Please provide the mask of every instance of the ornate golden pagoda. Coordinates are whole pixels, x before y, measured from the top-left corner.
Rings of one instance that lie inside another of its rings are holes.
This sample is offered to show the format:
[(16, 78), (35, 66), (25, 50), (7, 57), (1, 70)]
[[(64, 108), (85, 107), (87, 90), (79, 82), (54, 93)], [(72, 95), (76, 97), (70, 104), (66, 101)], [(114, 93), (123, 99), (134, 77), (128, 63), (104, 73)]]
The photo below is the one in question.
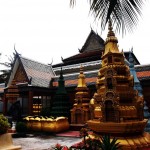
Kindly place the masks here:
[(150, 137), (148, 133), (144, 133), (144, 129), (147, 123), (147, 119), (144, 119), (143, 112), (144, 101), (142, 97), (138, 95), (138, 91), (134, 89), (134, 81), (133, 77), (130, 73), (130, 69), (126, 64), (123, 52), (119, 52), (118, 45), (117, 46), (118, 41), (113, 31), (112, 30), (112, 26), (110, 21), (109, 23), (109, 31), (105, 43), (105, 50), (102, 56), (102, 67), (99, 71), (97, 81), (96, 83), (97, 91), (91, 101), (91, 105), (93, 109), (93, 119), (88, 121), (88, 126), (94, 131), (100, 134), (109, 134), (113, 136), (117, 136), (121, 145), (123, 146), (123, 149), (139, 149), (144, 148), (150, 146)]
[(89, 94), (89, 90), (86, 85), (85, 80), (85, 76), (83, 72), (83, 68), (81, 65), (80, 69), (80, 73), (78, 77), (78, 84), (76, 90), (75, 98), (75, 102), (72, 109), (71, 110), (71, 123), (74, 124), (85, 124), (88, 119), (89, 121), (90, 117), (89, 103), (90, 101)]

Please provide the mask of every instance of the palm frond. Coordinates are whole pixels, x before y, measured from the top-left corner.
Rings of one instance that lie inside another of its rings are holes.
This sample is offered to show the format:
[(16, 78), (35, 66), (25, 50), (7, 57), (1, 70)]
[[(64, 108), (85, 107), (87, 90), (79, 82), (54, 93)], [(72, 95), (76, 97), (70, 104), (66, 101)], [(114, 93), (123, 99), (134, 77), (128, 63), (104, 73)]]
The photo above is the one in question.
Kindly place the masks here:
[(76, 0), (70, 0), (70, 7), (74, 7), (76, 3)]
[(113, 19), (115, 20), (116, 28), (120, 33), (121, 28), (122, 29), (124, 33), (127, 29), (129, 32), (132, 31), (137, 24), (138, 22), (138, 17), (142, 14), (141, 12), (143, 3), (142, 0), (93, 0), (93, 1), (91, 0), (91, 6), (90, 11), (91, 9), (92, 13), (95, 13), (95, 16), (99, 19), (100, 17), (102, 21), (101, 24), (102, 30), (104, 30), (109, 19)]
[(120, 147), (119, 142), (117, 142), (118, 139), (114, 137), (113, 137), (111, 141), (110, 135), (105, 135), (101, 137), (101, 141), (100, 148), (103, 150), (117, 150), (121, 149), (121, 145)]
[[(96, 19), (101, 19), (101, 26), (102, 30), (105, 30), (106, 24), (110, 18), (115, 26), (114, 30), (115, 29), (118, 32), (126, 33), (126, 31), (132, 32), (135, 27), (136, 27), (139, 20), (139, 18), (142, 14), (142, 12), (143, 0), (88, 0), (88, 1), (90, 5), (90, 12), (94, 15)], [(71, 7), (72, 6), (74, 6), (76, 2), (76, 0), (70, 0)]]

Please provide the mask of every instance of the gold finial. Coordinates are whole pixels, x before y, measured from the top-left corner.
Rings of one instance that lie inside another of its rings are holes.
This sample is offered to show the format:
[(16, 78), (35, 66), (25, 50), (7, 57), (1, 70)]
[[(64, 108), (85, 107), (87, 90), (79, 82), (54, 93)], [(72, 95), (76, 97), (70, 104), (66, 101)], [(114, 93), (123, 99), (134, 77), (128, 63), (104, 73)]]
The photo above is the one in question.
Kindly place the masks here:
[(114, 32), (113, 31), (112, 24), (111, 20), (109, 20), (108, 25), (108, 32), (107, 37), (114, 36), (115, 36)]
[(116, 42), (117, 44), (118, 41), (116, 37), (115, 38), (115, 33), (114, 33), (111, 20), (109, 20), (108, 25), (108, 32), (107, 36), (106, 43), (109, 42)]
[(85, 78), (85, 76), (83, 72), (83, 66), (81, 64), (80, 69), (80, 73), (78, 77), (78, 86), (76, 87), (86, 87)]
[(113, 30), (112, 25), (111, 19), (110, 21), (109, 19), (108, 26), (108, 32), (107, 37), (105, 43), (105, 49), (104, 53), (103, 58), (105, 54), (106, 56), (106, 54), (111, 52), (112, 53), (116, 53), (117, 52), (118, 53), (119, 52), (118, 45), (117, 46), (118, 41)]

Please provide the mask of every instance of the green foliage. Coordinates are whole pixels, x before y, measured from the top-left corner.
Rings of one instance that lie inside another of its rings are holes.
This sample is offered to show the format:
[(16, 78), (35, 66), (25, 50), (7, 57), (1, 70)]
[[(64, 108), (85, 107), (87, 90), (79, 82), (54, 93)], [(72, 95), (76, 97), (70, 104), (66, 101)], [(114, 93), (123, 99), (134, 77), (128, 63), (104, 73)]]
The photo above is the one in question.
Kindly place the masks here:
[[(14, 63), (15, 58), (17, 53), (13, 53), (13, 56), (7, 56), (8, 61), (6, 62), (0, 62), (0, 65), (4, 66), (6, 69), (0, 70), (0, 83), (7, 83), (10, 75), (11, 69)], [(1, 53), (0, 55), (1, 57)]]
[(121, 145), (120, 147), (119, 143), (117, 143), (117, 138), (114, 137), (111, 141), (111, 139), (109, 135), (105, 135), (101, 137), (101, 141), (100, 148), (103, 150), (120, 150), (121, 149)]
[(19, 133), (23, 133), (27, 132), (27, 127), (26, 123), (22, 122), (17, 122), (16, 127), (16, 131)]
[(2, 114), (0, 114), (0, 134), (3, 134), (7, 132), (7, 131), (10, 127), (10, 125), (7, 118)]
[(1, 74), (0, 75), (0, 83), (6, 83), (7, 82), (9, 78), (10, 70), (0, 70)]
[[(94, 14), (95, 19), (100, 19), (101, 28), (104, 32), (107, 23), (111, 18), (112, 20), (113, 26), (115, 27), (116, 31), (120, 32), (120, 30), (123, 34), (127, 31), (131, 32), (134, 28), (138, 24), (139, 18), (142, 14), (142, 7), (144, 3), (144, 1), (142, 0), (88, 0), (88, 2), (90, 6), (90, 11), (93, 15)], [(75, 6), (77, 0), (70, 0), (70, 4), (71, 6)]]
[[(89, 138), (87, 138), (82, 141), (71, 146), (70, 149), (77, 150), (82, 150), (80, 149), (85, 150), (121, 150), (121, 145), (120, 147), (119, 142), (117, 142), (118, 139), (114, 137), (112, 138), (111, 139), (109, 135), (105, 135), (101, 137), (99, 136), (92, 138), (89, 137), (91, 136), (86, 136)], [(82, 130), (82, 132), (86, 133), (88, 133), (84, 131), (86, 131), (84, 127)], [(83, 134), (86, 135), (88, 134)]]

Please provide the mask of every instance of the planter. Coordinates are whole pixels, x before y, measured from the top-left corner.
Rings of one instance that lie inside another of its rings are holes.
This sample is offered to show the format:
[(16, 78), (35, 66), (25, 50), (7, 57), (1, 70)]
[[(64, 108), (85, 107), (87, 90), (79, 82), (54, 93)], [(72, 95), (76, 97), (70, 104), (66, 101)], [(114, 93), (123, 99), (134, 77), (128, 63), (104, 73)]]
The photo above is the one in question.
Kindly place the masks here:
[(36, 117), (37, 118), (30, 118), (29, 122), (28, 123), (28, 128), (29, 126), (31, 130), (36, 131), (41, 131), (42, 128), (40, 127), (42, 126), (41, 123), (40, 118)]
[(26, 121), (28, 129), (30, 129), (32, 131), (39, 131), (50, 132), (55, 133), (63, 131), (69, 129), (69, 125), (70, 126), (67, 118), (65, 117), (59, 117), (55, 119), (49, 118), (45, 119), (47, 118), (38, 118), (40, 117), (32, 118), (34, 117), (30, 118), (27, 122)]
[(50, 118), (49, 119), (41, 120), (42, 126), (42, 131), (47, 132), (55, 132), (56, 124), (55, 120)]
[(8, 133), (0, 135), (0, 150), (20, 150), (21, 148), (21, 146), (19, 146), (13, 145), (12, 137), (10, 133)]

